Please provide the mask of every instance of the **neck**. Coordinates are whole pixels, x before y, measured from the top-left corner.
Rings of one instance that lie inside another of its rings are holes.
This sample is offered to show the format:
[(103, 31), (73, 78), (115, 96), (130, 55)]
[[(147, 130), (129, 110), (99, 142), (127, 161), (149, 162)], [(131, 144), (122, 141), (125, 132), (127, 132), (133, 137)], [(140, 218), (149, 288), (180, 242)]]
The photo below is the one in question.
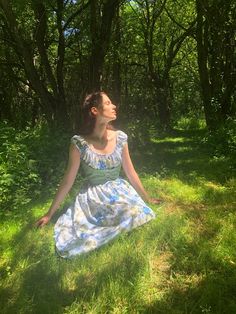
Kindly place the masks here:
[(103, 123), (105, 124), (97, 124), (96, 122), (95, 127), (93, 131), (92, 136), (92, 137), (96, 138), (96, 139), (101, 141), (102, 140), (107, 139), (107, 124)]

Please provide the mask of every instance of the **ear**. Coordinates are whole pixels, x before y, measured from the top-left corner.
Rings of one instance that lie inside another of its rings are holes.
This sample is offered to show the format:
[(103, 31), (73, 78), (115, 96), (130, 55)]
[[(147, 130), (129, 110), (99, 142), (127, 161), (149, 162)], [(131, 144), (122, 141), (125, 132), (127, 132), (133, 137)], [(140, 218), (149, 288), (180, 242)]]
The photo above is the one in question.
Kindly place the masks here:
[(90, 109), (92, 114), (95, 116), (97, 115), (99, 111), (98, 112), (98, 108), (94, 107), (90, 107), (92, 108)]

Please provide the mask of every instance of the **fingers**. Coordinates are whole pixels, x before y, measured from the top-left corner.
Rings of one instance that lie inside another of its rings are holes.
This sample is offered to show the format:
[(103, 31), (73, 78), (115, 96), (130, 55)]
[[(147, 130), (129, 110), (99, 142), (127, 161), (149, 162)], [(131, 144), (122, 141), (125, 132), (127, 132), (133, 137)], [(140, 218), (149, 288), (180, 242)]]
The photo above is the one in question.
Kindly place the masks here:
[(152, 203), (157, 205), (162, 203), (163, 201), (163, 200), (155, 198), (152, 198), (151, 201)]
[(42, 227), (46, 224), (45, 223), (44, 221), (40, 221), (37, 223), (37, 227)]
[(33, 225), (37, 228), (42, 227), (43, 223), (40, 219), (39, 221), (38, 221)]
[(37, 228), (40, 228), (47, 224), (49, 220), (45, 217), (44, 217), (40, 219), (33, 225)]

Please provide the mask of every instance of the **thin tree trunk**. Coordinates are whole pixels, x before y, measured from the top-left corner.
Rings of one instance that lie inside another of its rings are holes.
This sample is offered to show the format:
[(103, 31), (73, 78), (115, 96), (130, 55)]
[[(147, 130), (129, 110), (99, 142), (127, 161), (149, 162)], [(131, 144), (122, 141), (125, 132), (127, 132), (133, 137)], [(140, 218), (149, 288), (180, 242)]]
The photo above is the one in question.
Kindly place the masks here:
[(171, 128), (170, 102), (171, 102), (170, 98), (169, 87), (169, 83), (167, 79), (164, 79), (160, 81), (157, 87), (155, 88), (156, 92), (156, 97), (157, 109), (161, 128), (164, 130), (170, 130)]
[(113, 82), (112, 86), (113, 96), (114, 101), (116, 104), (120, 104), (121, 100), (121, 64), (119, 52), (119, 49), (121, 42), (120, 23), (119, 8), (119, 6), (116, 10), (116, 21), (115, 25), (116, 25), (114, 34), (115, 34), (114, 38), (113, 47), (113, 52), (114, 50), (113, 57)]
[(207, 125), (209, 129), (213, 129), (215, 126), (215, 116), (211, 104), (211, 88), (208, 71), (207, 66), (207, 56), (208, 36), (207, 38), (208, 30), (208, 25), (207, 21), (203, 22), (204, 17), (203, 16), (202, 0), (196, 0), (197, 21), (196, 36), (197, 40), (198, 62), (199, 73), (201, 86), (205, 117)]

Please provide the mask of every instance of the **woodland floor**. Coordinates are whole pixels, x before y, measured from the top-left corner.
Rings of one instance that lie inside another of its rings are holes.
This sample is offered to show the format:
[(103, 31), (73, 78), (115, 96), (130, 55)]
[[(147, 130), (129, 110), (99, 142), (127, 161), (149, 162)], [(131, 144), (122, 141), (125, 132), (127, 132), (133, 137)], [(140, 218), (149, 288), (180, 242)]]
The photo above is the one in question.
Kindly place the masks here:
[(146, 188), (153, 197), (161, 197), (164, 202), (160, 207), (152, 206), (157, 215), (155, 220), (127, 234), (123, 234), (107, 245), (89, 254), (71, 259), (62, 259), (55, 255), (53, 237), (53, 223), (43, 229), (37, 230), (32, 227), (35, 220), (47, 210), (51, 200), (42, 198), (12, 213), (6, 213), (0, 222), (0, 277), (0, 303), (1, 313), (102, 313), (228, 313), (236, 313), (236, 190), (236, 181), (233, 177), (230, 161), (226, 158), (213, 156), (208, 152), (208, 148), (199, 140), (202, 136), (201, 131), (187, 132), (176, 131), (172, 136), (154, 138), (149, 145), (133, 153), (133, 158), (136, 168)]

